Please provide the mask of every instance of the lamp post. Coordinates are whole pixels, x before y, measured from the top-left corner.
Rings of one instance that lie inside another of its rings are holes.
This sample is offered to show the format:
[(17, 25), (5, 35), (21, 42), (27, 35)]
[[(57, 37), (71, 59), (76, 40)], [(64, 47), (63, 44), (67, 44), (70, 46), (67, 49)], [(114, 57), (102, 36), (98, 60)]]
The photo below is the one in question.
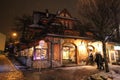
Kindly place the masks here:
[(10, 55), (14, 56), (14, 53), (16, 52), (15, 48), (16, 50), (15, 45), (17, 41), (17, 33), (15, 32), (13, 32), (10, 37), (11, 40), (9, 46), (9, 51)]

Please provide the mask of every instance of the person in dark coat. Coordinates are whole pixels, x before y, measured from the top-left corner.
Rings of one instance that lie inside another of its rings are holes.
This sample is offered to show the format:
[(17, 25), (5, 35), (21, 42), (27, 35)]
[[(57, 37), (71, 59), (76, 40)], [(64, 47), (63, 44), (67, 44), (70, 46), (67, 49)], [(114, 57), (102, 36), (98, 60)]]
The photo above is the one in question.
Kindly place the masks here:
[(103, 63), (103, 59), (101, 54), (98, 52), (97, 51), (95, 61), (97, 65), (97, 69), (101, 69), (99, 70), (104, 69)]
[(93, 59), (93, 55), (94, 54), (90, 53), (89, 58), (90, 65), (93, 65), (94, 61)]

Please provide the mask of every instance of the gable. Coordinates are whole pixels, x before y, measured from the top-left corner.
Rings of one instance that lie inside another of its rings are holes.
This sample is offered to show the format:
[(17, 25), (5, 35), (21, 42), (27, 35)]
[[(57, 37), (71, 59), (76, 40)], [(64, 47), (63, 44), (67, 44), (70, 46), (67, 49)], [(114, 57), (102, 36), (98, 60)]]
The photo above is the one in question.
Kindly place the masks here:
[(57, 14), (57, 16), (67, 18), (72, 18), (72, 17), (68, 11), (66, 10), (68, 9), (65, 9), (61, 11)]

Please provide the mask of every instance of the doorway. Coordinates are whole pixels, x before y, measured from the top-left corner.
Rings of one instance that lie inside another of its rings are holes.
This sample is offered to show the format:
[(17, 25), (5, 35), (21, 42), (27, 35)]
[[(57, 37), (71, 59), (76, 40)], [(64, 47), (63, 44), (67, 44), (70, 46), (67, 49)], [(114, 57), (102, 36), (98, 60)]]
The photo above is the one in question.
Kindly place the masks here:
[(65, 64), (75, 64), (76, 62), (76, 48), (74, 44), (70, 43), (65, 43), (64, 45), (63, 43), (63, 47), (62, 58), (62, 63)]

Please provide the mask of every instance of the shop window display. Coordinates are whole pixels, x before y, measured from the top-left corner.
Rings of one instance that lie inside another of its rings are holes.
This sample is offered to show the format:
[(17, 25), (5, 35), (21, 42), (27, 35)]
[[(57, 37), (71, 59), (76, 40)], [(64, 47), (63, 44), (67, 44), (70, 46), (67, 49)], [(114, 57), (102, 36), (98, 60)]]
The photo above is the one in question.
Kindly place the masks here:
[(34, 53), (33, 60), (46, 60), (47, 58), (47, 43), (45, 41), (44, 44), (43, 42), (41, 46), (41, 43), (35, 47), (35, 49)]

